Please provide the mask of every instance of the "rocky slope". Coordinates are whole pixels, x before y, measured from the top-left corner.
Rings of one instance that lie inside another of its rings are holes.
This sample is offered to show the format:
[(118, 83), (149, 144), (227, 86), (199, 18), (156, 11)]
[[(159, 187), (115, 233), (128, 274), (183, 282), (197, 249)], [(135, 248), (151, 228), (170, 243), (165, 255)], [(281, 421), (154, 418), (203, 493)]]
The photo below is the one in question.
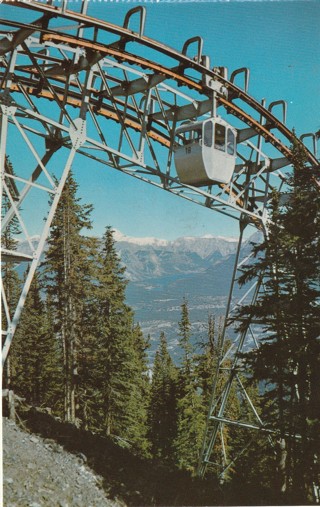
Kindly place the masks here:
[(85, 457), (81, 455), (74, 455), (67, 452), (52, 439), (46, 439), (23, 431), (13, 422), (3, 417), (3, 505), (8, 507), (119, 507), (124, 505), (108, 499), (105, 493), (101, 488), (102, 479), (86, 466)]
[(23, 430), (7, 419), (3, 418), (4, 496), (3, 507), (102, 507), (181, 506), (225, 505), (224, 496), (221, 496), (219, 484), (211, 476), (203, 480), (191, 477), (189, 472), (166, 466), (156, 460), (138, 457), (128, 446), (124, 447), (118, 439), (96, 434), (64, 422), (48, 413), (48, 409), (40, 409), (22, 404), (16, 405), (19, 421), (23, 421)]

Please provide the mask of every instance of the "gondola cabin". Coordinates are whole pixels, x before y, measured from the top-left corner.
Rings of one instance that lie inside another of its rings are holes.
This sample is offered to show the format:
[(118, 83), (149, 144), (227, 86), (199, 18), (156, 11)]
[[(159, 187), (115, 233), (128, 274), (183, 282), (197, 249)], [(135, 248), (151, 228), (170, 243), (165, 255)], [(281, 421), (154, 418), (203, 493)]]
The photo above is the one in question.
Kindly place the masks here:
[(215, 117), (199, 122), (190, 122), (183, 124), (176, 129), (176, 141), (174, 151), (174, 160), (177, 173), (181, 183), (188, 184), (194, 186), (203, 186), (215, 183), (229, 183), (232, 177), (234, 171), (236, 158), (236, 130), (220, 117)]

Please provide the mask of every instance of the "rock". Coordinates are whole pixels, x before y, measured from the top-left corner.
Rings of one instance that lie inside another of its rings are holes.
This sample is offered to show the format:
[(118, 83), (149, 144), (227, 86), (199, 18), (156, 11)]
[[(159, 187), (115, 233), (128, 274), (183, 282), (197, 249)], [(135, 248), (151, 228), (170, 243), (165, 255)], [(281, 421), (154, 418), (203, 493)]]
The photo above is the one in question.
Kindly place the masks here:
[(54, 442), (52, 445), (52, 450), (57, 453), (61, 453), (63, 450), (62, 446), (61, 446), (58, 444)]
[(87, 458), (84, 454), (80, 452), (81, 453), (77, 453), (76, 456), (78, 457), (79, 461), (84, 462), (82, 463), (87, 463)]
[(55, 440), (54, 440), (50, 438), (46, 438), (42, 440), (44, 441), (43, 442), (46, 444), (54, 444), (56, 443)]

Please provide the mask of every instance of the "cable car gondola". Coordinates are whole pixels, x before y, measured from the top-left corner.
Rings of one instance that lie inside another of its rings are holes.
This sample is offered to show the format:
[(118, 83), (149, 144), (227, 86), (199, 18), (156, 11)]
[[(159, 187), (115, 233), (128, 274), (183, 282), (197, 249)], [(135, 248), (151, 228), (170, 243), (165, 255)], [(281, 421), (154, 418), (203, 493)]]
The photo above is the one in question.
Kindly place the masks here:
[(219, 117), (213, 117), (203, 121), (184, 123), (177, 128), (175, 133), (176, 137), (174, 152), (174, 160), (177, 173), (181, 183), (187, 184), (198, 187), (208, 185), (214, 183), (229, 183), (232, 177), (234, 171), (236, 158), (236, 129), (229, 125), (226, 121)]

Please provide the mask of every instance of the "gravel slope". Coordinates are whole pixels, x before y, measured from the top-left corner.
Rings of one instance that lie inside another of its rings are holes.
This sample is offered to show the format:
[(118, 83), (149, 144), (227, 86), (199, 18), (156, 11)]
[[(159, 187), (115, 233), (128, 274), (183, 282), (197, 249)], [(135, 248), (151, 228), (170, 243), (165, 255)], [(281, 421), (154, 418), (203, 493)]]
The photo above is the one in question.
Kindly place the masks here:
[(3, 488), (4, 506), (9, 507), (120, 507), (125, 504), (115, 502), (107, 498), (106, 493), (100, 488), (101, 478), (93, 473), (85, 464), (86, 458), (80, 455), (76, 456), (67, 452), (53, 440), (45, 439), (28, 433), (19, 428), (16, 424), (4, 417), (2, 422), (3, 440)]

